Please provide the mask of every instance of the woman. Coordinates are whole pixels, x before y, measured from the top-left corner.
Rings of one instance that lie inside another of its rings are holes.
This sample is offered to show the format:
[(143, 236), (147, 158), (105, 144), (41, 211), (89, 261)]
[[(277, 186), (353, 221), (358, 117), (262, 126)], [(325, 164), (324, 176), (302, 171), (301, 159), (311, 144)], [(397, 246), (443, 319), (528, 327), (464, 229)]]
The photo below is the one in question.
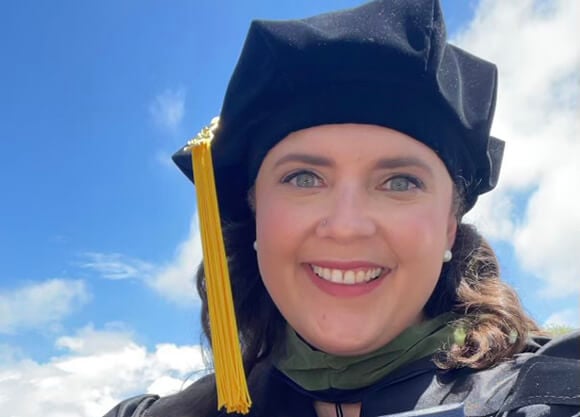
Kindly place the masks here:
[[(462, 223), (462, 216), (473, 207), (479, 195), (496, 187), (504, 143), (489, 136), (496, 98), (496, 67), (447, 43), (439, 3), (431, 0), (378, 0), (357, 8), (295, 21), (254, 21), (226, 94), (219, 122), (204, 133), (211, 137), (215, 180), (244, 366), (253, 405), (249, 411), (252, 416), (319, 416), (445, 415), (568, 416), (580, 414), (576, 336), (556, 341), (531, 336), (539, 329), (523, 310), (514, 291), (500, 280), (497, 260), (492, 249), (472, 226)], [(107, 416), (225, 416), (224, 401), (216, 398), (216, 380), (208, 375), (177, 395), (161, 399), (150, 395), (125, 401)], [(206, 246), (206, 266), (197, 275), (205, 334), (219, 324), (209, 310), (205, 271), (212, 265)], [(194, 178), (188, 146), (173, 157), (187, 177)], [(206, 187), (199, 174), (209, 168), (195, 166), (196, 187)], [(212, 339), (213, 353), (221, 352), (223, 343)], [(202, 228), (209, 230), (208, 216), (202, 213)]]

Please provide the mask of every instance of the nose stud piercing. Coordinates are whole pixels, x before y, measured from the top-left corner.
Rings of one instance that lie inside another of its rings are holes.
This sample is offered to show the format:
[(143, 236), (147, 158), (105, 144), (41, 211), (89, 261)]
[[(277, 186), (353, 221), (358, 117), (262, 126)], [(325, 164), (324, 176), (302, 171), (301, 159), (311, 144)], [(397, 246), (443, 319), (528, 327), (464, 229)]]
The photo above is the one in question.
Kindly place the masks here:
[(327, 219), (323, 219), (321, 222), (321, 226), (326, 226), (327, 224)]
[(443, 262), (449, 262), (452, 258), (452, 252), (450, 250), (446, 250), (444, 253), (443, 258)]

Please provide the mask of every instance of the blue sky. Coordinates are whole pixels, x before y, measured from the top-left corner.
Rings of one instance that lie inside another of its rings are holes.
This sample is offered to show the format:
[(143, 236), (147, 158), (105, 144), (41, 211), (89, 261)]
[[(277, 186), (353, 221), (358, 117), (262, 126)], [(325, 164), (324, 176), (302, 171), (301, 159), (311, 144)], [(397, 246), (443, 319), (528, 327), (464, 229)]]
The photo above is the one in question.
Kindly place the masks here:
[[(96, 370), (104, 354), (133, 351), (159, 365), (154, 378), (148, 365), (134, 366), (145, 377), (132, 379), (125, 387), (119, 381), (104, 395), (87, 400), (82, 409), (69, 404), (70, 415), (100, 414), (115, 401), (134, 392), (172, 387), (200, 364), (184, 367), (167, 358), (185, 357), (200, 340), (196, 297), (187, 276), (200, 256), (196, 238), (194, 189), (170, 162), (170, 155), (219, 112), (222, 98), (250, 21), (254, 18), (295, 18), (355, 5), (360, 1), (173, 1), (40, 2), (8, 0), (0, 5), (0, 92), (0, 192), (0, 380), (28, 390), (28, 376), (54, 374), (71, 384), (69, 360), (89, 361)], [(571, 0), (546, 1), (516, 0), (509, 5), (493, 0), (483, 2), (443, 0), (450, 37), (458, 44), (499, 64), (501, 85), (495, 131), (509, 143), (498, 195), (485, 198), (472, 217), (498, 249), (506, 279), (517, 288), (527, 309), (541, 324), (560, 323), (578, 326), (580, 266), (577, 257), (580, 229), (578, 196), (569, 195), (569, 179), (579, 171), (559, 149), (579, 150), (577, 111), (579, 54), (551, 47), (550, 40), (577, 38), (578, 30), (567, 16), (578, 10)], [(44, 408), (55, 415), (66, 415), (63, 401)], [(21, 408), (19, 416), (37, 415), (34, 408)], [(14, 399), (0, 395), (0, 405), (12, 406)], [(85, 375), (81, 379), (88, 389), (94, 380)]]

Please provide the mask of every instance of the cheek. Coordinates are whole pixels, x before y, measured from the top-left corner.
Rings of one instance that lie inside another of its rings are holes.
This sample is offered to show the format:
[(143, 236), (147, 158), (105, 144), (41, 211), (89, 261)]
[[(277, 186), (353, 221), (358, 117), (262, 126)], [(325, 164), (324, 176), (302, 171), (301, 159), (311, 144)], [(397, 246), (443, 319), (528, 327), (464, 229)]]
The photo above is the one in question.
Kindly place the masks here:
[(276, 246), (284, 242), (281, 236), (290, 236), (299, 232), (301, 222), (305, 220), (298, 210), (293, 209), (289, 205), (278, 199), (264, 195), (261, 199), (256, 211), (256, 234), (258, 242), (266, 244), (273, 244)]
[(310, 229), (311, 214), (297, 206), (290, 204), (272, 193), (266, 193), (258, 197), (256, 210), (256, 236), (258, 248), (257, 256), (260, 275), (264, 284), (274, 303), (285, 317), (290, 313), (295, 310), (295, 306), (300, 305), (304, 293), (303, 288), (296, 278), (301, 272), (301, 260), (306, 252), (304, 244)]
[(447, 231), (449, 219), (448, 215), (443, 209), (439, 210), (431, 208), (417, 207), (397, 212), (395, 218), (391, 219), (389, 230), (390, 240), (398, 257), (402, 259), (409, 259), (420, 258), (423, 260), (418, 264), (432, 264), (432, 262), (425, 262), (431, 259), (438, 265), (443, 253), (447, 247)]
[(384, 297), (390, 297), (394, 294), (396, 298), (405, 299), (406, 307), (398, 306), (403, 311), (407, 306), (412, 317), (416, 317), (417, 312), (422, 310), (429, 297), (432, 293), (440, 276), (443, 263), (443, 254), (447, 245), (446, 232), (447, 218), (433, 210), (409, 209), (397, 215), (390, 224), (388, 242), (394, 256), (397, 269), (389, 288), (390, 293)]
[[(279, 282), (281, 277), (292, 273), (287, 269), (295, 267), (303, 243), (310, 227), (311, 219), (306, 211), (270, 193), (265, 193), (257, 197), (259, 202), (256, 212), (256, 238), (258, 246), (258, 261), (262, 277), (267, 285), (273, 275)], [(287, 274), (280, 274), (285, 270)]]

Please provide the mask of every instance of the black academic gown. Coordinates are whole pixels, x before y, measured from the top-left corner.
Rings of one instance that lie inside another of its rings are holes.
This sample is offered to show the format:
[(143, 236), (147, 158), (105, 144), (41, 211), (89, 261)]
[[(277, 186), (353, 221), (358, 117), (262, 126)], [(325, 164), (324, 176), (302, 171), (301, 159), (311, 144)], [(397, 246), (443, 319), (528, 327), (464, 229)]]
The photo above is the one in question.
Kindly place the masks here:
[[(317, 417), (312, 404), (315, 399), (337, 402), (361, 402), (361, 417), (376, 417), (418, 410), (405, 416), (419, 415), (428, 416), (464, 416), (538, 417), (542, 416), (565, 417), (580, 416), (580, 333), (575, 333), (552, 341), (537, 339), (529, 344), (528, 351), (518, 355), (514, 358), (489, 369), (479, 371), (466, 368), (449, 371), (441, 371), (427, 358), (416, 361), (401, 368), (369, 387), (359, 390), (310, 393), (296, 386), (277, 370), (266, 363), (256, 367), (249, 379), (253, 403), (249, 417)], [(110, 411), (105, 417), (210, 417), (198, 415), (191, 401), (192, 394), (204, 385), (213, 384), (211, 375), (195, 383), (180, 393), (169, 397), (143, 396), (127, 400)], [(216, 412), (212, 416), (224, 417), (229, 414)], [(441, 410), (442, 405), (449, 406), (446, 412)]]

